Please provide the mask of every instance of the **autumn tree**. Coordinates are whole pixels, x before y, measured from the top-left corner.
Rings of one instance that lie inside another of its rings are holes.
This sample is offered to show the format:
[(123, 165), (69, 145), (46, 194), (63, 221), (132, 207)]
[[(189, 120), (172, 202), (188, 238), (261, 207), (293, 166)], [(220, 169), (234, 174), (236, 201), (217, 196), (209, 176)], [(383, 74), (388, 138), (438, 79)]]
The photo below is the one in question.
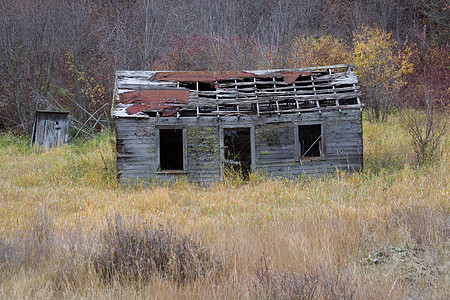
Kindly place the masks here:
[(58, 48), (49, 46), (56, 44), (58, 37), (57, 22), (59, 14), (56, 6), (49, 1), (41, 0), (37, 1), (1, 1), (2, 11), (0, 18), (0, 91), (1, 96), (0, 117), (8, 121), (7, 123), (16, 125), (22, 130), (28, 133), (31, 129), (35, 110), (45, 108), (46, 103), (42, 103), (41, 98), (32, 97), (34, 91), (44, 94), (48, 92), (50, 84), (54, 76), (54, 71), (58, 57)]
[(450, 2), (447, 0), (415, 0), (413, 2), (417, 12), (418, 12), (421, 19), (420, 25), (426, 25), (424, 35), (428, 35), (428, 38), (433, 46), (438, 46), (447, 45), (450, 38)]
[(377, 28), (363, 27), (354, 37), (354, 41), (353, 58), (356, 72), (360, 81), (363, 100), (369, 108), (369, 115), (371, 120), (380, 121), (384, 121), (387, 114), (393, 105), (401, 87), (405, 85), (404, 76), (412, 71), (412, 65), (410, 61), (411, 51), (407, 46), (403, 49), (392, 39), (391, 34)]

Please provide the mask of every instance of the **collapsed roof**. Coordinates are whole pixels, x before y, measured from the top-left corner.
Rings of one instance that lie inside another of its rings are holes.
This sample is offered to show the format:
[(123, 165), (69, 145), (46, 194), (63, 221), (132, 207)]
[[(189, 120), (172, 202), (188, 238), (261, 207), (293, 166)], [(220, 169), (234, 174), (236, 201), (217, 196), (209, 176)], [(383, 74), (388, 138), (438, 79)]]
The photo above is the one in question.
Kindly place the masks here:
[(291, 113), (327, 109), (339, 109), (361, 107), (359, 99), (360, 94), (357, 77), (351, 70), (350, 64), (298, 69), (276, 70), (230, 71), (213, 72), (209, 71), (116, 71), (115, 101), (112, 113), (113, 117), (137, 117), (170, 116), (182, 117), (187, 116), (218, 115), (251, 115)]

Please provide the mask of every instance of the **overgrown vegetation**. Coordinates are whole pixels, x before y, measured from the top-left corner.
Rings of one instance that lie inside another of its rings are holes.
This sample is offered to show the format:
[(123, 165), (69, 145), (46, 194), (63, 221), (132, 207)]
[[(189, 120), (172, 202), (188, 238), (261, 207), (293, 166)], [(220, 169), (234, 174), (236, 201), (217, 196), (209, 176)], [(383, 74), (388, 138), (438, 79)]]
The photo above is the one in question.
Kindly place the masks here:
[(337, 172), (318, 178), (307, 177), (292, 181), (265, 178), (262, 174), (251, 174), (245, 184), (238, 176), (202, 188), (184, 181), (170, 185), (139, 185), (123, 187), (116, 184), (113, 135), (108, 132), (45, 152), (29, 143), (29, 139), (6, 133), (0, 135), (0, 298), (199, 298), (264, 298), (268, 299), (353, 298), (359, 299), (402, 298), (448, 298), (449, 243), (450, 231), (448, 133), (443, 136), (437, 157), (423, 166), (418, 166), (408, 133), (400, 124), (400, 111), (389, 115), (384, 123), (371, 123), (364, 119), (364, 170), (360, 173)]

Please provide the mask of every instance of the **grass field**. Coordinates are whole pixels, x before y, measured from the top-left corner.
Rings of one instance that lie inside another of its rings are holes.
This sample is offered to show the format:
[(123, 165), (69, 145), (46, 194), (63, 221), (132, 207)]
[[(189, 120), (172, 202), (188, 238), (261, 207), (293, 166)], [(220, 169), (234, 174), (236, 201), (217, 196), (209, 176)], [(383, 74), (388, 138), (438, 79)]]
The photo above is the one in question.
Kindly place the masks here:
[(87, 140), (78, 140), (69, 145), (45, 152), (38, 148), (29, 146), (29, 140), (6, 133), (0, 135), (0, 298), (154, 298), (333, 299), (337, 298), (376, 299), (415, 298), (446, 299), (450, 298), (449, 285), (450, 208), (449, 203), (449, 137), (445, 139), (440, 158), (422, 167), (415, 167), (407, 136), (398, 124), (398, 118), (393, 114), (385, 124), (374, 124), (364, 121), (364, 170), (360, 173), (337, 172), (320, 178), (304, 178), (294, 181), (269, 179), (260, 174), (253, 174), (245, 184), (234, 178), (204, 188), (181, 181), (171, 186), (118, 186), (115, 180), (115, 155), (113, 134), (106, 132)]

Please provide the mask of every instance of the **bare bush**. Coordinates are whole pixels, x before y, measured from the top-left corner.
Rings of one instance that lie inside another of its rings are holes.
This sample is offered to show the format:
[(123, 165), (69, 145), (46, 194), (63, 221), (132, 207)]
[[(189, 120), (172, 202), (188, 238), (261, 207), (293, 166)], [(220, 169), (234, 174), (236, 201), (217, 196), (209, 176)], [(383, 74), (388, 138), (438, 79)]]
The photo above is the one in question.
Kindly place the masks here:
[(176, 282), (190, 281), (214, 272), (219, 266), (219, 262), (208, 248), (187, 236), (179, 236), (174, 231), (161, 228), (154, 228), (144, 223), (138, 223), (134, 220), (125, 223), (120, 215), (116, 215), (114, 221), (108, 219), (108, 229), (103, 236), (104, 242), (99, 254), (94, 257), (94, 266), (97, 272), (106, 280), (118, 279), (123, 280), (148, 280), (155, 276), (159, 276), (163, 278), (168, 278)]
[(55, 250), (53, 246), (55, 238), (52, 228), (52, 222), (45, 212), (43, 213), (39, 213), (32, 217), (25, 229), (20, 232), (17, 232), (12, 238), (6, 239), (0, 239), (0, 271), (8, 273), (15, 269), (22, 268), (33, 268), (38, 266), (43, 261), (49, 258)]
[(409, 106), (401, 112), (400, 116), (402, 121), (403, 126), (411, 138), (411, 143), (418, 165), (422, 165), (433, 160), (436, 156), (445, 135), (448, 131), (449, 122), (447, 109), (445, 103), (441, 103), (433, 97), (428, 89), (424, 88), (422, 95), (415, 99), (415, 101), (411, 101)]

